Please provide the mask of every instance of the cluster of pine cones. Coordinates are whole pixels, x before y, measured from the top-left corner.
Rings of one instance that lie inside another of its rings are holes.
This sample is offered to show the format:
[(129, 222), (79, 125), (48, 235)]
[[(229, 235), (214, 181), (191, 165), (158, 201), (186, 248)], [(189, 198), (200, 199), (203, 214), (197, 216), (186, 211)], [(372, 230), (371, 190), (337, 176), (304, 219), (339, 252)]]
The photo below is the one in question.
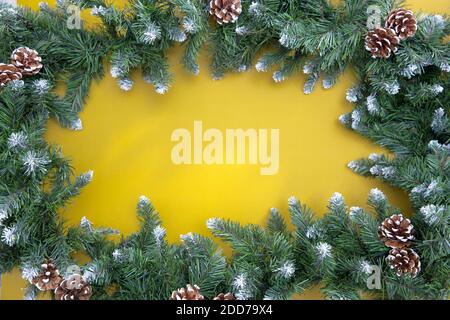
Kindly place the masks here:
[[(186, 288), (181, 288), (173, 292), (170, 298), (170, 300), (205, 300), (204, 296), (200, 293), (200, 288), (196, 285), (187, 284)], [(235, 296), (231, 293), (227, 293), (225, 294), (221, 293), (212, 300), (236, 300)]]
[(378, 27), (369, 31), (365, 39), (365, 46), (368, 51), (370, 51), (373, 58), (389, 58), (392, 54), (397, 52), (400, 41), (407, 38), (414, 36), (417, 30), (417, 22), (413, 12), (402, 8), (392, 10), (389, 14), (384, 27)]
[(386, 260), (391, 269), (395, 270), (397, 276), (408, 275), (414, 277), (420, 272), (421, 266), (420, 257), (414, 250), (410, 248), (412, 239), (414, 241), (414, 228), (410, 220), (400, 215), (393, 215), (383, 221), (379, 228), (379, 238), (383, 241), (386, 246), (391, 248), (387, 257)]
[(35, 75), (40, 72), (43, 66), (42, 63), (42, 59), (39, 55), (37, 51), (26, 47), (22, 47), (15, 49), (11, 55), (11, 63), (9, 64), (0, 63), (0, 87), (4, 87), (8, 83), (11, 81), (18, 80), (22, 79), (23, 76), (31, 76)]
[(40, 291), (49, 291), (54, 290), (55, 300), (89, 300), (92, 294), (92, 288), (82, 276), (78, 274), (74, 274), (64, 279), (61, 277), (60, 273), (55, 264), (51, 261), (47, 261), (41, 265), (41, 272), (34, 278), (31, 281)]

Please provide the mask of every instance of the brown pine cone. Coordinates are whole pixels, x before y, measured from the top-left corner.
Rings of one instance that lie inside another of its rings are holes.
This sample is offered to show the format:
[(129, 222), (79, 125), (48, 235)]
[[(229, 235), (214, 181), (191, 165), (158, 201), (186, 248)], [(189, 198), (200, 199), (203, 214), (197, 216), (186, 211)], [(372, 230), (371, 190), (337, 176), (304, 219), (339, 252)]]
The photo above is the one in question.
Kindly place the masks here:
[(2, 87), (6, 86), (7, 83), (14, 80), (19, 80), (22, 78), (22, 74), (20, 70), (13, 65), (11, 64), (6, 64), (0, 63), (0, 86)]
[(385, 28), (393, 29), (398, 36), (401, 40), (410, 37), (414, 36), (417, 30), (417, 22), (413, 12), (402, 8), (396, 9), (391, 11), (385, 23)]
[(212, 300), (236, 300), (235, 296), (231, 293), (227, 293), (225, 294), (221, 293)]
[(238, 18), (242, 11), (241, 0), (210, 0), (210, 15), (212, 15), (219, 24), (225, 24), (232, 23), (236, 22)]
[(92, 289), (88, 283), (84, 280), (82, 276), (78, 274), (75, 274), (62, 281), (60, 285), (55, 290), (55, 300), (89, 300), (92, 294)]
[(395, 32), (392, 29), (376, 28), (369, 31), (365, 39), (365, 44), (366, 50), (370, 51), (373, 58), (389, 58), (393, 52), (394, 54), (398, 49), (399, 39)]
[(391, 269), (395, 269), (397, 276), (401, 276), (407, 274), (408, 274), (414, 277), (420, 272), (421, 266), (420, 258), (417, 253), (413, 250), (408, 248), (398, 249), (394, 248), (389, 251), (389, 254), (386, 260)]
[(41, 265), (41, 272), (34, 278), (30, 282), (36, 286), (39, 290), (43, 291), (47, 291), (56, 289), (62, 281), (62, 277), (60, 275), (59, 271), (53, 262), (47, 261)]
[(186, 288), (181, 288), (176, 291), (173, 291), (172, 296), (171, 294), (170, 300), (205, 300), (203, 296), (200, 292), (200, 288), (196, 285), (187, 284)]
[(383, 241), (386, 246), (393, 248), (403, 248), (411, 246), (411, 241), (414, 240), (414, 228), (410, 220), (403, 217), (400, 213), (399, 215), (393, 215), (383, 221), (378, 230), (379, 238)]
[(43, 66), (42, 63), (42, 59), (39, 55), (37, 51), (26, 47), (19, 47), (12, 52), (11, 59), (11, 63), (21, 70), (22, 74), (26, 76), (30, 76), (35, 75), (40, 72)]

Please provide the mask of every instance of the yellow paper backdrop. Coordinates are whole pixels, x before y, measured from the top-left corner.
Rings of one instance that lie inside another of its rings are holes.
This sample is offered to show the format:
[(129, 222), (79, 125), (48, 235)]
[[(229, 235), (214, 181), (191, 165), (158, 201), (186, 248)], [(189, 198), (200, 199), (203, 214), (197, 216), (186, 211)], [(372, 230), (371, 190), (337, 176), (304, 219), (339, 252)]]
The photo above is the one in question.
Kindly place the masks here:
[[(337, 85), (331, 90), (316, 89), (312, 95), (303, 95), (302, 89), (305, 78), (299, 75), (279, 84), (273, 83), (270, 73), (259, 74), (254, 70), (241, 74), (230, 74), (220, 81), (212, 81), (208, 72), (208, 60), (205, 53), (201, 58), (201, 71), (199, 76), (188, 74), (179, 64), (182, 50), (178, 48), (169, 55), (175, 77), (173, 88), (164, 96), (159, 95), (136, 74), (134, 88), (128, 94), (121, 91), (109, 74), (99, 83), (93, 85), (85, 110), (81, 113), (84, 129), (79, 132), (63, 129), (53, 121), (49, 122), (47, 136), (48, 141), (62, 146), (63, 153), (71, 159), (77, 173), (94, 170), (94, 180), (62, 214), (71, 223), (79, 223), (81, 217), (86, 216), (97, 226), (109, 226), (119, 229), (126, 235), (136, 230), (138, 226), (135, 214), (135, 206), (139, 196), (145, 194), (151, 199), (160, 213), (170, 241), (178, 241), (180, 235), (191, 231), (209, 235), (204, 222), (210, 217), (225, 217), (245, 223), (264, 224), (270, 207), (277, 207), (287, 216), (287, 198), (293, 194), (321, 215), (325, 212), (328, 199), (336, 191), (341, 192), (349, 205), (364, 206), (369, 189), (376, 187), (382, 189), (394, 204), (409, 214), (410, 210), (406, 194), (377, 181), (360, 177), (345, 167), (349, 161), (366, 156), (370, 153), (383, 151), (361, 136), (341, 126), (337, 120), (340, 114), (350, 111), (352, 107), (345, 99), (345, 90), (352, 85), (352, 77), (350, 73), (340, 79)], [(170, 157), (173, 144), (170, 139), (173, 130), (179, 128), (192, 129), (194, 120), (202, 120), (205, 128), (280, 128), (280, 171), (275, 176), (260, 176), (258, 166), (243, 165), (205, 166), (174, 166)], [(24, 282), (17, 271), (3, 276), (2, 299), (21, 299)], [(411, 9), (439, 13), (449, 12), (448, 0), (409, 0), (408, 5)], [(320, 298), (317, 287), (300, 298)], [(21, 0), (17, 2), (36, 8), (39, 0)], [(125, 1), (112, 1), (121, 6)]]

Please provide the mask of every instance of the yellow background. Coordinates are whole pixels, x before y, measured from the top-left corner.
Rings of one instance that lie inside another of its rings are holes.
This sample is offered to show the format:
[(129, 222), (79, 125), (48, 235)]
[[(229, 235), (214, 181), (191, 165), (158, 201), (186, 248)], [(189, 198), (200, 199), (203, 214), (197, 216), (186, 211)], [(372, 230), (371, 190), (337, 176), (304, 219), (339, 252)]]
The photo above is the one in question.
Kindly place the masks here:
[[(303, 95), (304, 76), (298, 75), (280, 84), (274, 84), (269, 73), (258, 74), (255, 70), (240, 74), (230, 74), (220, 81), (212, 81), (208, 72), (208, 60), (206, 54), (202, 54), (200, 76), (194, 76), (184, 71), (179, 63), (182, 50), (177, 48), (169, 55), (175, 78), (173, 88), (165, 95), (159, 95), (136, 74), (134, 88), (128, 94), (121, 91), (109, 74), (99, 83), (93, 85), (85, 110), (81, 113), (84, 129), (79, 132), (63, 129), (53, 121), (49, 121), (47, 137), (49, 142), (61, 145), (65, 155), (71, 159), (77, 173), (94, 170), (94, 180), (62, 214), (71, 223), (79, 223), (81, 217), (86, 216), (97, 226), (110, 226), (120, 229), (125, 236), (138, 228), (135, 206), (139, 196), (145, 194), (152, 200), (161, 215), (170, 241), (178, 241), (179, 235), (190, 231), (210, 235), (204, 224), (208, 217), (225, 217), (247, 223), (264, 224), (270, 207), (277, 207), (287, 216), (287, 198), (294, 195), (314, 209), (319, 216), (326, 211), (327, 201), (333, 192), (340, 191), (349, 205), (364, 206), (369, 189), (376, 187), (385, 192), (392, 202), (409, 214), (410, 209), (406, 194), (374, 180), (361, 177), (351, 172), (346, 166), (349, 161), (366, 156), (370, 153), (383, 151), (364, 138), (340, 125), (337, 119), (343, 113), (350, 111), (352, 107), (345, 99), (345, 90), (352, 85), (352, 74), (342, 77), (333, 89), (325, 90), (318, 87), (312, 95)], [(193, 120), (202, 120), (205, 128), (280, 128), (280, 170), (276, 176), (259, 176), (259, 166), (174, 166), (170, 157), (173, 144), (169, 138), (174, 129), (185, 128), (192, 130)], [(24, 282), (17, 271), (3, 276), (2, 299), (21, 299)], [(412, 9), (438, 13), (449, 12), (447, 0), (422, 1), (410, 0), (407, 5)], [(301, 298), (320, 298), (317, 287)], [(17, 1), (36, 9), (39, 0)], [(121, 5), (125, 1), (113, 1)]]

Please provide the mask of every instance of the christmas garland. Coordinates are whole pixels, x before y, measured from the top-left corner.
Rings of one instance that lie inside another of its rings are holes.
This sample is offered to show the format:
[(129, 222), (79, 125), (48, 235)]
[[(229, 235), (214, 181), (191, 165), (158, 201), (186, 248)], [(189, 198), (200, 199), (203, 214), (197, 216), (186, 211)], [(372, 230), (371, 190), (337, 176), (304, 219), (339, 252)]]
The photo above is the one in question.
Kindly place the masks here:
[[(0, 172), (0, 274), (18, 266), (29, 283), (25, 297), (33, 300), (40, 292), (50, 291), (55, 299), (169, 299), (179, 300), (286, 299), (320, 282), (323, 294), (329, 299), (357, 299), (368, 296), (383, 299), (447, 299), (449, 295), (450, 143), (449, 45), (444, 40), (450, 29), (449, 20), (442, 16), (419, 14), (401, 8), (401, 4), (388, 0), (361, 1), (347, 0), (335, 8), (325, 0), (132, 0), (126, 8), (119, 10), (101, 0), (60, 1), (54, 9), (42, 3), (40, 13), (23, 8), (0, 6)], [(185, 52), (182, 63), (191, 72), (198, 73), (197, 55), (203, 46), (210, 50), (212, 75), (216, 80), (230, 71), (246, 71), (264, 48), (255, 68), (260, 72), (276, 68), (272, 78), (278, 82), (301, 70), (307, 75), (304, 91), (309, 94), (322, 77), (324, 88), (330, 88), (347, 67), (352, 67), (358, 77), (358, 83), (347, 91), (347, 100), (355, 104), (354, 111), (340, 117), (341, 123), (391, 151), (393, 156), (375, 154), (349, 164), (349, 168), (359, 174), (380, 179), (408, 192), (414, 213), (410, 221), (389, 204), (383, 193), (377, 189), (371, 191), (367, 200), (373, 211), (347, 206), (339, 192), (332, 195), (326, 216), (318, 218), (295, 198), (288, 199), (293, 229), (289, 227), (277, 210), (272, 208), (266, 228), (255, 225), (242, 226), (235, 222), (213, 218), (206, 223), (213, 235), (232, 245), (233, 255), (226, 259), (212, 239), (194, 234), (181, 235), (181, 245), (168, 243), (159, 217), (148, 198), (140, 197), (137, 208), (141, 223), (141, 230), (117, 243), (110, 238), (116, 230), (95, 228), (85, 217), (79, 226), (66, 226), (57, 212), (94, 177), (91, 171), (74, 179), (70, 165), (58, 148), (47, 143), (42, 136), (49, 116), (77, 131), (83, 127), (78, 117), (92, 79), (101, 79), (105, 57), (109, 58), (112, 74), (124, 91), (132, 88), (131, 71), (141, 69), (146, 80), (162, 95), (169, 89), (171, 77), (166, 52), (178, 42), (183, 43)], [(84, 9), (88, 8), (103, 21), (101, 27), (91, 31), (68, 26), (77, 24), (74, 5)], [(83, 252), (91, 258), (88, 264), (78, 267), (72, 257), (75, 252)], [(52, 90), (58, 82), (65, 84), (66, 93), (62, 97)], [(377, 269), (380, 281), (369, 288), (368, 283)]]

